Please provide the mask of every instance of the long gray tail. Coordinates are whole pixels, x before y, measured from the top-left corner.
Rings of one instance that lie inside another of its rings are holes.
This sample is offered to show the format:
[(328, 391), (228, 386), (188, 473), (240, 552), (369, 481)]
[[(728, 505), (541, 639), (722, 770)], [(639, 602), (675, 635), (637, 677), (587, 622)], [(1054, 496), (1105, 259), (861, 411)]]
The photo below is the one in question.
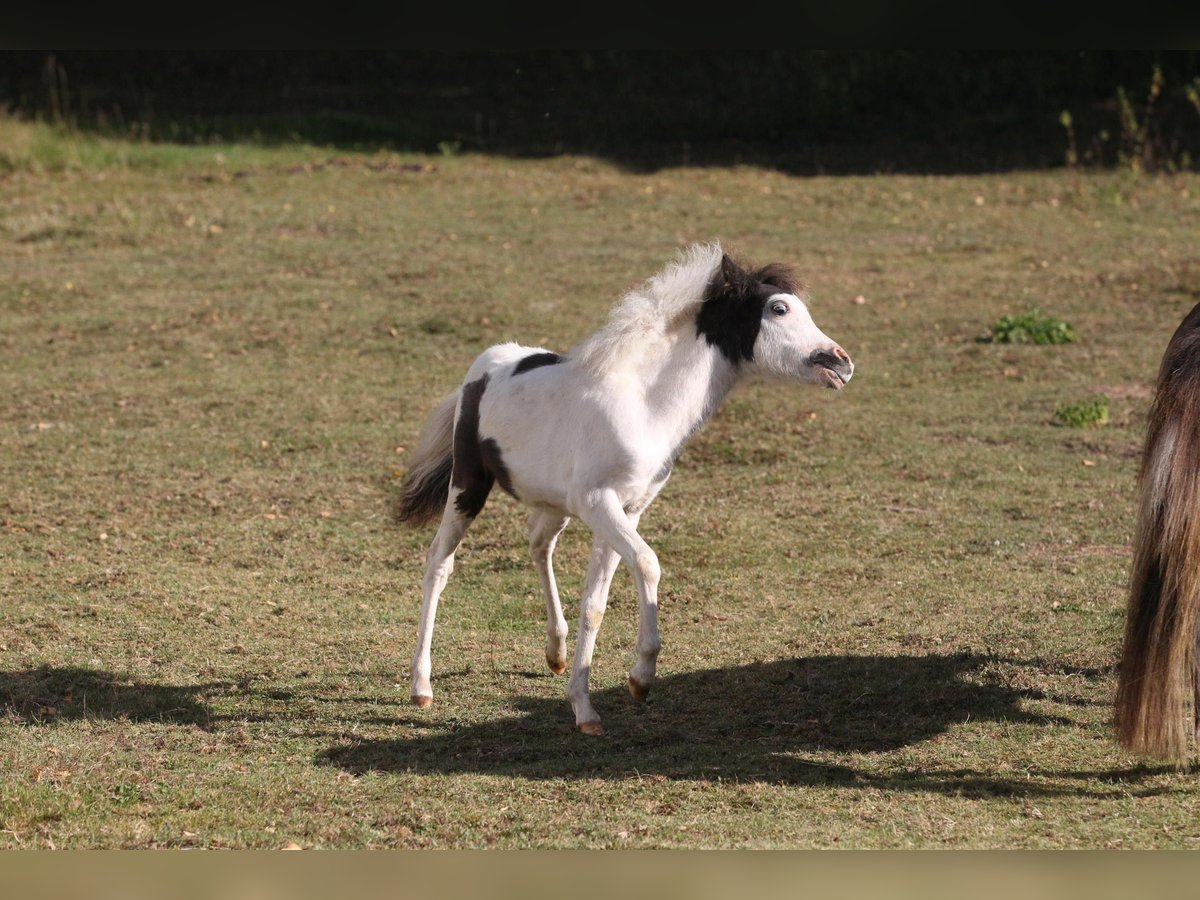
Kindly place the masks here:
[(447, 501), (453, 465), (453, 434), (455, 413), (461, 388), (444, 398), (427, 420), (410, 459), (410, 465), (404, 481), (398, 514), (400, 520), (413, 525), (425, 524), (440, 516)]

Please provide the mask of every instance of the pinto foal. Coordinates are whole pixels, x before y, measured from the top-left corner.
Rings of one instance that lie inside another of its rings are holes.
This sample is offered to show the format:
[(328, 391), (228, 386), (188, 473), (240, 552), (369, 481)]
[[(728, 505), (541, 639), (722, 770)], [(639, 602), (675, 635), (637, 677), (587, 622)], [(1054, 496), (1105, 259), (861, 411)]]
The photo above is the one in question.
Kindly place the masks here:
[(657, 618), (658, 558), (636, 530), (641, 515), (663, 487), (685, 442), (705, 423), (742, 375), (759, 374), (840, 389), (854, 373), (851, 358), (813, 323), (797, 281), (782, 265), (745, 269), (714, 244), (695, 245), (616, 306), (607, 325), (564, 355), (508, 342), (491, 347), (474, 360), (461, 387), (437, 406), (415, 448), (403, 492), (400, 517), (415, 524), (442, 517), (428, 555), (416, 652), (412, 663), (412, 703), (423, 708), (432, 704), (431, 643), (438, 600), (453, 569), (455, 550), (495, 484), (529, 507), (530, 547), (546, 599), (548, 630), (545, 659), (556, 674), (567, 670), (566, 625), (551, 563), (556, 540), (573, 515), (595, 534), (580, 609), (575, 656), (567, 691), (579, 730), (591, 735), (604, 731), (587, 693), (591, 662), (614, 571), (621, 560), (631, 571), (640, 601), (636, 660), (627, 680), (634, 699), (644, 699), (655, 677), (660, 640)]

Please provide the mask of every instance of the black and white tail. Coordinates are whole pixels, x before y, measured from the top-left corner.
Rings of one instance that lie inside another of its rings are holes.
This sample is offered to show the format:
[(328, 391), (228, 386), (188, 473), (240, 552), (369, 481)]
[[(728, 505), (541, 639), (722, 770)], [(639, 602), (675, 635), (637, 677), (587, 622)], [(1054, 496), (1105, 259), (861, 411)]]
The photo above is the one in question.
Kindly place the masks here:
[(453, 439), (455, 414), (461, 390), (456, 390), (441, 401), (427, 421), (410, 458), (410, 466), (404, 481), (398, 514), (400, 520), (413, 525), (421, 525), (440, 517), (447, 502), (453, 466)]

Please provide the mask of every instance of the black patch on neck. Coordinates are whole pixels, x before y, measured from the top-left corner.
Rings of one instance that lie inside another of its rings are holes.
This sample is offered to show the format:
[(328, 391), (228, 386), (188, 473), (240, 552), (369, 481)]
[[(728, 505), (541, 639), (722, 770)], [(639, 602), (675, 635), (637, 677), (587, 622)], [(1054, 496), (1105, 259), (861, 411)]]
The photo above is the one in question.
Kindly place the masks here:
[(541, 352), (528, 355), (520, 360), (516, 365), (512, 373), (514, 377), (530, 370), (545, 366), (557, 364), (562, 361), (562, 356), (556, 353), (550, 352)]
[(748, 272), (726, 256), (710, 281), (696, 320), (697, 334), (719, 350), (734, 367), (753, 359), (753, 349), (758, 337), (766, 301), (775, 294), (784, 293), (796, 294), (800, 288), (794, 276), (783, 266), (776, 263)]

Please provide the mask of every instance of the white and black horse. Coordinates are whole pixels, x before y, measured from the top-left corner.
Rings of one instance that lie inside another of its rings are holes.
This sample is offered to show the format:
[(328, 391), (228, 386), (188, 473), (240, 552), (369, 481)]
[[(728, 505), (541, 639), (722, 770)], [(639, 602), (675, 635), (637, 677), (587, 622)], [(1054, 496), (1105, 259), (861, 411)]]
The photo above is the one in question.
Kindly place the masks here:
[(573, 515), (595, 533), (580, 609), (579, 629), (568, 691), (578, 729), (592, 735), (603, 731), (588, 694), (590, 665), (613, 574), (622, 559), (633, 574), (639, 600), (637, 658), (627, 680), (634, 699), (644, 699), (654, 678), (660, 645), (657, 617), (658, 558), (637, 531), (640, 516), (662, 488), (685, 441), (703, 425), (741, 377), (753, 373), (840, 389), (854, 373), (851, 358), (813, 323), (798, 283), (784, 266), (745, 269), (714, 244), (691, 246), (672, 264), (621, 300), (606, 326), (564, 355), (510, 343), (490, 347), (473, 362), (462, 385), (433, 412), (413, 454), (402, 497), (401, 518), (416, 523), (442, 518), (429, 552), (412, 677), (412, 703), (422, 707), (432, 704), (431, 645), (437, 603), (452, 571), (455, 551), (495, 483), (530, 508), (530, 546), (545, 594), (548, 617), (547, 663), (556, 674), (567, 669), (567, 631), (551, 563), (556, 540)]

